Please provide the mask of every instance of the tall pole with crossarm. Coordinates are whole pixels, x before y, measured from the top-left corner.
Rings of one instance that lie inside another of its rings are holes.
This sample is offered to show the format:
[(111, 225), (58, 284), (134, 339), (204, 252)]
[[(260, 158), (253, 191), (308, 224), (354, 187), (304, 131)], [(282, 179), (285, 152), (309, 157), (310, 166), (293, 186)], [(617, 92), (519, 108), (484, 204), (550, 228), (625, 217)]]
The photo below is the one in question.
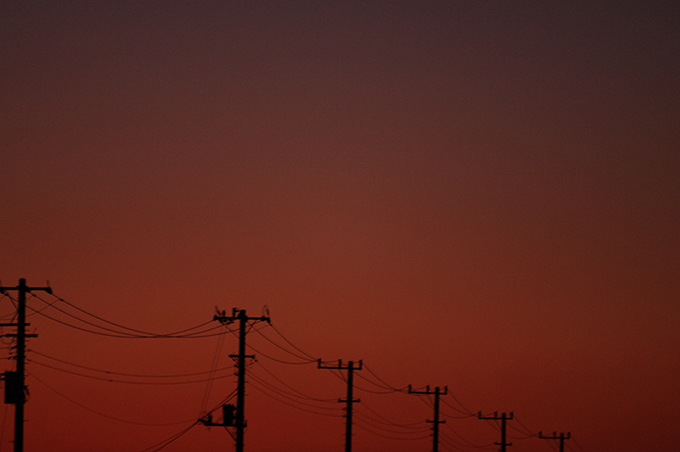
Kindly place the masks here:
[(239, 321), (239, 354), (229, 356), (237, 359), (238, 373), (237, 400), (235, 423), (236, 431), (236, 452), (243, 452), (244, 448), (245, 414), (244, 401), (245, 403), (245, 364), (246, 358), (255, 356), (245, 354), (246, 342), (246, 329), (249, 321), (255, 322), (262, 321), (271, 322), (269, 316), (252, 317), (248, 317), (245, 310), (241, 310), (233, 308), (231, 316), (227, 316), (223, 310), (219, 315), (215, 315), (213, 320), (217, 320), (226, 325)]
[(506, 452), (507, 445), (511, 447), (512, 443), (506, 443), (506, 425), (507, 421), (513, 419), (513, 412), (510, 412), (508, 416), (504, 411), (501, 417), (499, 417), (496, 411), (493, 416), (483, 416), (481, 412), (478, 413), (478, 418), (484, 420), (501, 420), (501, 442), (497, 442), (494, 444), (501, 446), (500, 452)]
[(344, 400), (339, 398), (339, 402), (346, 403), (345, 452), (352, 452), (352, 436), (353, 414), (353, 404), (361, 401), (353, 398), (353, 374), (355, 370), (362, 370), (362, 363), (361, 359), (356, 367), (354, 362), (350, 361), (345, 365), (342, 364), (342, 360), (338, 360), (338, 364), (334, 366), (323, 364), (321, 359), (318, 359), (318, 368), (321, 369), (348, 370), (347, 385), (347, 398)]
[(560, 442), (559, 446), (559, 450), (560, 452), (564, 452), (564, 441), (570, 439), (570, 432), (565, 433), (561, 432), (558, 437), (557, 432), (553, 432), (552, 436), (547, 436), (543, 435), (542, 431), (539, 431), (539, 438), (544, 439), (558, 440), (558, 438)]
[(27, 337), (35, 337), (35, 334), (26, 334), (25, 329), (27, 325), (26, 320), (26, 293), (33, 291), (44, 291), (50, 294), (52, 293), (51, 287), (30, 287), (26, 285), (26, 280), (21, 278), (17, 287), (0, 287), (0, 291), (4, 294), (10, 290), (18, 292), (17, 315), (17, 324), (3, 324), (0, 326), (17, 326), (17, 331), (16, 335), (17, 343), (17, 353), (16, 372), (5, 372), (5, 403), (11, 404), (15, 404), (15, 422), (14, 445), (14, 452), (23, 452), (24, 414), (24, 405), (26, 401), (25, 390), (25, 341)]
[(445, 420), (441, 421), (439, 416), (440, 412), (439, 407), (440, 395), (447, 395), (447, 387), (444, 387), (443, 392), (440, 391), (440, 387), (435, 387), (435, 391), (430, 391), (430, 386), (428, 385), (424, 391), (413, 390), (410, 384), (408, 388), (408, 393), (410, 394), (435, 395), (434, 408), (434, 417), (432, 421), (428, 420), (426, 421), (433, 424), (433, 452), (439, 452), (439, 424), (447, 422)]

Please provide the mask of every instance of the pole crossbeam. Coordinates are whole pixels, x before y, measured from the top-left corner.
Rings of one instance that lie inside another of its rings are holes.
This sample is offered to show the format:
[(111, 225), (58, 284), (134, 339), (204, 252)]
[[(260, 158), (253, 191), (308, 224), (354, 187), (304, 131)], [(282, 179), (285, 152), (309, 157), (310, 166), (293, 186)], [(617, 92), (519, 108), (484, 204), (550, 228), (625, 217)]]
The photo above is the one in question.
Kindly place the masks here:
[(509, 417), (504, 411), (500, 417), (496, 411), (493, 416), (483, 416), (480, 410), (478, 414), (478, 418), (482, 420), (502, 420), (501, 433), (501, 442), (497, 442), (494, 444), (501, 446), (500, 452), (506, 452), (506, 446), (512, 446), (512, 443), (506, 443), (506, 420), (513, 420), (513, 412), (509, 412)]
[[(225, 311), (220, 312), (212, 319), (218, 321), (224, 325), (228, 325), (238, 321), (239, 325), (239, 352), (237, 357), (238, 377), (237, 398), (236, 413), (233, 425), (236, 427), (236, 452), (243, 452), (244, 448), (244, 436), (246, 424), (245, 417), (245, 409), (244, 405), (245, 399), (245, 365), (246, 357), (252, 357), (252, 355), (246, 355), (246, 333), (248, 322), (256, 323), (261, 321), (271, 323), (270, 316), (248, 317), (246, 311), (233, 308), (231, 316), (227, 316)], [(229, 356), (235, 357), (233, 354)]]
[(544, 436), (540, 430), (538, 436), (540, 439), (544, 439), (559, 440), (560, 442), (560, 452), (564, 452), (564, 441), (570, 439), (570, 432), (565, 433), (561, 432), (558, 437), (557, 432), (553, 432), (552, 436)]
[(338, 360), (338, 364), (334, 366), (323, 364), (322, 360), (318, 359), (317, 363), (319, 369), (344, 370), (348, 370), (347, 387), (347, 398), (337, 400), (341, 403), (346, 403), (346, 421), (345, 444), (345, 452), (351, 452), (352, 448), (352, 413), (353, 403), (359, 403), (361, 399), (353, 399), (353, 374), (355, 370), (362, 370), (362, 362), (360, 359), (357, 367), (352, 360), (345, 365), (343, 365), (341, 359)]
[[(27, 325), (26, 320), (26, 293), (34, 291), (42, 291), (52, 294), (52, 290), (49, 286), (45, 287), (30, 287), (26, 285), (26, 280), (21, 278), (17, 287), (0, 287), (0, 293), (6, 294), (6, 291), (18, 291), (17, 316), (17, 331), (16, 335), (6, 335), (17, 338), (17, 347), (16, 372), (10, 378), (7, 372), (5, 373), (6, 397), (5, 403), (15, 404), (15, 422), (14, 445), (14, 452), (23, 452), (24, 420), (24, 406), (26, 402), (25, 369), (25, 340), (29, 337), (38, 337), (34, 334), (28, 334), (24, 331)], [(12, 390), (8, 391), (7, 385), (10, 384), (11, 379)], [(8, 392), (15, 394), (9, 394), (11, 400), (7, 401)]]
[(426, 422), (433, 424), (432, 430), (433, 432), (433, 452), (438, 452), (439, 448), (439, 424), (445, 423), (445, 420), (439, 420), (440, 395), (447, 395), (447, 387), (445, 386), (442, 393), (437, 385), (434, 391), (430, 391), (430, 386), (426, 385), (426, 390), (413, 390), (411, 384), (408, 387), (408, 394), (435, 395), (434, 412), (434, 420), (426, 420)]

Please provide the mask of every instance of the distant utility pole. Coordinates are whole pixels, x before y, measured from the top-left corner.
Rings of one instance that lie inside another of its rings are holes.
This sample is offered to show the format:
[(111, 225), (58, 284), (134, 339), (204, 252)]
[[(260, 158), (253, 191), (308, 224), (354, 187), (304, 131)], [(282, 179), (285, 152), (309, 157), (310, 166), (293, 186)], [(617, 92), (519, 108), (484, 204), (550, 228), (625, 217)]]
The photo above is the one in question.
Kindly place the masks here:
[(559, 439), (560, 441), (560, 452), (564, 452), (564, 441), (568, 439), (570, 439), (570, 432), (567, 432), (566, 435), (563, 432), (559, 434), (559, 438), (556, 433), (554, 431), (552, 436), (544, 436), (539, 430), (539, 438), (544, 439), (551, 439), (555, 440)]
[(435, 387), (435, 391), (433, 392), (430, 391), (430, 386), (428, 385), (425, 391), (413, 391), (411, 385), (409, 385), (408, 390), (408, 394), (414, 394), (435, 395), (434, 412), (434, 418), (432, 421), (428, 420), (426, 422), (433, 424), (433, 452), (438, 452), (439, 448), (439, 423), (444, 423), (447, 421), (439, 421), (439, 399), (440, 395), (447, 395), (447, 387), (445, 387), (442, 393), (439, 387)]
[(513, 420), (513, 412), (510, 411), (509, 418), (504, 411), (501, 417), (499, 417), (496, 411), (493, 416), (482, 416), (481, 412), (478, 412), (478, 419), (489, 420), (502, 420), (501, 435), (501, 443), (496, 442), (495, 444), (501, 446), (500, 452), (506, 452), (506, 446), (511, 446), (513, 443), (506, 443), (506, 420)]
[(17, 326), (17, 331), (16, 335), (12, 334), (5, 335), (17, 338), (17, 347), (16, 372), (9, 371), (4, 373), (5, 385), (5, 404), (15, 404), (15, 422), (14, 445), (14, 452), (23, 452), (24, 405), (26, 401), (25, 372), (25, 339), (28, 337), (35, 337), (38, 335), (32, 334), (26, 334), (25, 328), (28, 324), (26, 322), (26, 293), (33, 291), (44, 291), (52, 295), (52, 291), (50, 287), (27, 287), (25, 278), (21, 278), (17, 287), (0, 287), (0, 292), (4, 294), (9, 290), (18, 290), (17, 323), (0, 324), (0, 326)]
[(236, 432), (236, 452), (243, 452), (244, 448), (244, 429), (246, 425), (245, 418), (244, 402), (245, 398), (245, 362), (246, 358), (254, 358), (254, 355), (245, 355), (245, 347), (246, 329), (249, 321), (255, 322), (262, 321), (271, 322), (269, 316), (252, 317), (248, 317), (245, 310), (240, 310), (237, 308), (233, 308), (231, 316), (226, 316), (225, 310), (214, 316), (214, 320), (219, 320), (223, 325), (228, 325), (236, 321), (239, 321), (239, 351), (238, 355), (229, 354), (230, 358), (236, 358), (238, 367), (238, 376), (237, 401), (235, 422)]
[(346, 403), (346, 422), (345, 445), (345, 452), (351, 452), (352, 448), (352, 411), (353, 403), (360, 402), (360, 399), (353, 399), (353, 374), (354, 370), (362, 370), (362, 361), (360, 360), (358, 365), (356, 368), (353, 361), (349, 361), (347, 365), (343, 366), (342, 360), (338, 360), (338, 365), (332, 366), (322, 364), (322, 360), (318, 358), (318, 368), (321, 369), (348, 370), (347, 387), (347, 400), (339, 399), (339, 402)]

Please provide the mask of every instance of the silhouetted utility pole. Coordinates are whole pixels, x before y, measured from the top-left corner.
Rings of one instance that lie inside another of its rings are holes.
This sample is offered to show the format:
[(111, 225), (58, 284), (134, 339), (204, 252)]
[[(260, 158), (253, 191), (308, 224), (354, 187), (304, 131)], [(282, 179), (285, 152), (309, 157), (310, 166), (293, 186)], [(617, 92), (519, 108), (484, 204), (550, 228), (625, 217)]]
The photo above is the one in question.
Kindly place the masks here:
[(236, 431), (236, 452), (243, 452), (244, 448), (244, 429), (246, 425), (245, 418), (244, 402), (245, 398), (245, 362), (246, 358), (254, 358), (254, 355), (245, 355), (245, 348), (246, 328), (249, 321), (257, 322), (264, 321), (270, 323), (270, 319), (268, 316), (252, 317), (248, 317), (245, 310), (241, 310), (233, 308), (231, 316), (227, 317), (224, 310), (219, 315), (215, 315), (213, 320), (217, 320), (226, 325), (230, 324), (236, 321), (239, 321), (239, 351), (238, 355), (229, 354), (229, 357), (237, 359), (238, 371), (238, 376), (237, 399), (235, 423)]
[(346, 422), (345, 445), (345, 452), (351, 452), (352, 448), (352, 411), (353, 403), (360, 402), (360, 399), (353, 399), (353, 374), (354, 370), (362, 370), (362, 360), (359, 361), (358, 367), (355, 367), (353, 361), (349, 361), (347, 365), (343, 366), (342, 360), (338, 360), (338, 365), (334, 366), (323, 365), (321, 359), (318, 359), (318, 368), (321, 369), (348, 370), (347, 387), (347, 400), (339, 399), (339, 402), (346, 403)]
[(428, 420), (426, 422), (433, 424), (433, 452), (438, 452), (439, 448), (439, 423), (444, 423), (447, 421), (439, 421), (439, 395), (447, 395), (447, 387), (445, 387), (442, 393), (439, 387), (435, 387), (435, 391), (431, 393), (429, 385), (427, 386), (425, 391), (416, 391), (412, 390), (411, 384), (408, 388), (408, 393), (411, 394), (435, 395), (434, 410), (434, 418), (432, 421)]
[(17, 287), (0, 287), (0, 291), (4, 294), (9, 290), (18, 290), (17, 324), (0, 324), (0, 326), (17, 326), (17, 335), (9, 334), (5, 336), (16, 336), (17, 340), (17, 353), (16, 372), (9, 371), (4, 373), (5, 385), (5, 404), (15, 404), (15, 422), (14, 445), (14, 452), (23, 452), (23, 435), (24, 413), (24, 405), (26, 401), (25, 372), (25, 339), (28, 337), (35, 337), (38, 335), (32, 334), (26, 334), (25, 328), (28, 324), (26, 322), (26, 293), (33, 291), (44, 291), (52, 295), (52, 291), (50, 287), (27, 287), (25, 278), (21, 278)]
[(555, 440), (559, 439), (560, 441), (560, 452), (564, 452), (564, 441), (568, 439), (570, 439), (570, 432), (566, 432), (566, 437), (563, 432), (559, 434), (559, 438), (556, 433), (554, 431), (552, 436), (544, 436), (539, 430), (539, 438), (544, 439), (551, 439)]
[(478, 416), (479, 419), (488, 420), (502, 420), (501, 435), (501, 443), (496, 442), (495, 444), (501, 446), (500, 452), (506, 452), (506, 446), (511, 446), (513, 443), (506, 443), (506, 420), (513, 420), (513, 412), (509, 413), (509, 418), (504, 411), (501, 417), (499, 417), (496, 411), (493, 417), (489, 416), (485, 417), (479, 411)]
[(432, 452), (439, 452), (439, 424), (445, 424), (447, 421), (439, 421), (439, 395), (447, 395), (448, 388), (444, 385), (444, 392), (439, 392), (439, 386), (434, 387), (434, 392), (430, 391), (430, 385), (427, 385), (427, 389), (424, 391), (414, 391), (409, 384), (408, 387), (408, 394), (419, 394), (430, 395), (434, 394), (434, 420), (427, 420), (432, 426)]

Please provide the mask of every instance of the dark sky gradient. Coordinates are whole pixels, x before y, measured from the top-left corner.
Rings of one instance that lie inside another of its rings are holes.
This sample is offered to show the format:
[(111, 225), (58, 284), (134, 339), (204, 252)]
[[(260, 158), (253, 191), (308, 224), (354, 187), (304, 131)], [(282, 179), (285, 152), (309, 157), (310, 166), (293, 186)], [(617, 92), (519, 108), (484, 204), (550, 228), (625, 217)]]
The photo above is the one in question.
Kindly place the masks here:
[[(453, 1), (387, 2), (33, 2), (0, 5), (0, 208), (0, 278), (7, 287), (23, 277), (36, 286), (49, 279), (57, 295), (102, 318), (143, 330), (171, 332), (211, 320), (215, 306), (243, 308), (255, 316), (268, 304), (274, 325), (294, 344), (317, 358), (360, 360), (393, 386), (445, 386), (472, 412), (512, 411), (531, 432), (572, 431), (571, 451), (675, 450), (677, 442), (680, 296), (680, 6), (675, 2), (457, 2)], [(25, 451), (141, 451), (185, 428), (199, 415), (206, 383), (167, 386), (109, 383), (74, 376), (36, 364), (52, 362), (30, 353)], [(248, 390), (246, 449), (251, 452), (343, 450), (342, 405), (326, 403), (336, 417), (317, 416), (285, 405), (257, 391), (255, 377), (276, 384), (273, 376), (314, 397), (334, 400), (345, 395), (345, 383), (312, 365), (283, 365), (259, 355)], [(36, 314), (29, 320), (40, 336), (29, 343), (32, 350), (80, 365), (128, 373), (183, 373), (210, 369), (218, 340), (116, 340), (73, 330)], [(397, 424), (431, 420), (433, 412), (415, 396), (358, 392), (363, 404)], [(450, 439), (487, 445), (499, 440), (499, 433), (480, 419), (454, 419), (447, 405), (444, 451), (471, 451)], [(430, 438), (399, 442), (375, 435), (357, 418), (355, 452), (431, 450)], [(231, 450), (233, 442), (223, 430), (196, 427), (164, 451)], [(514, 438), (512, 451), (553, 451), (546, 440)], [(212, 406), (235, 388), (235, 377), (216, 381), (209, 398)], [(287, 355), (254, 332), (247, 337), (258, 350), (284, 360)], [(220, 366), (228, 366), (238, 342), (231, 335), (224, 339)], [(11, 449), (13, 408), (8, 408), (0, 448)], [(92, 413), (79, 405), (115, 418), (148, 423), (188, 422), (163, 427), (126, 424)], [(2, 298), (0, 315), (14, 311), (10, 300)], [(42, 313), (67, 321), (53, 306)], [(285, 345), (272, 329), (260, 332)], [(46, 305), (33, 297), (29, 311)]]

